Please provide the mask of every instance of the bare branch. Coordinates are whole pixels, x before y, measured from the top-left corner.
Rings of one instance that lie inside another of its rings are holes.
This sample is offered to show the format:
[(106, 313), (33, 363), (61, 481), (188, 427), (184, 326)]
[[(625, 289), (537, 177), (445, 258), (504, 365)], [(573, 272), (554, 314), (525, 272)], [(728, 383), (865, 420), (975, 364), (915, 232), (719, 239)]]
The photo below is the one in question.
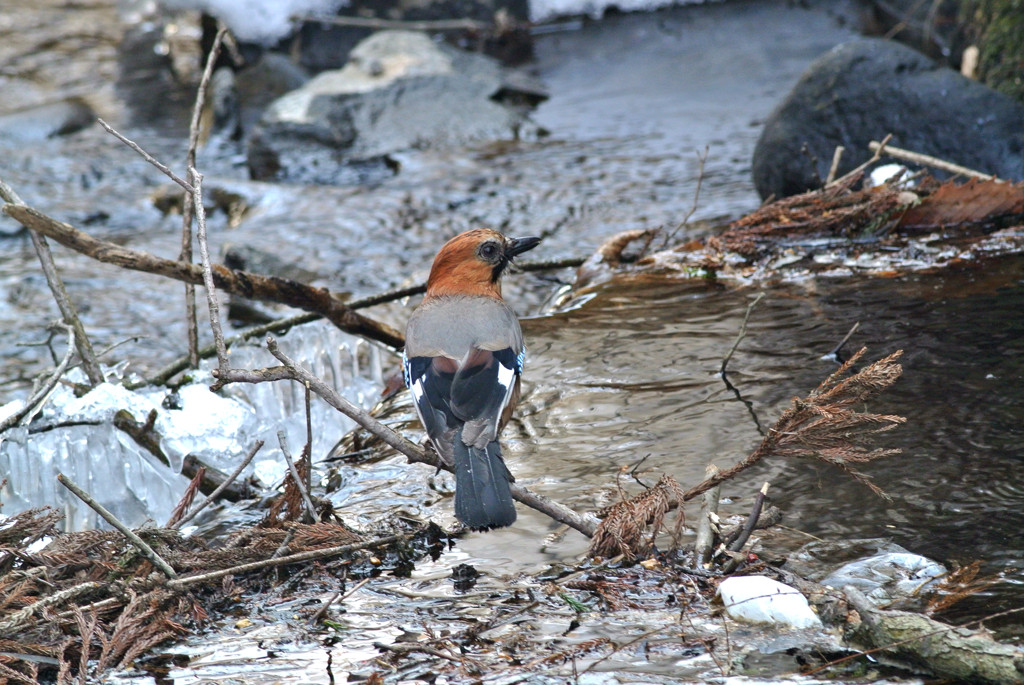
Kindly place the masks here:
[(192, 576), (187, 576), (168, 581), (166, 585), (174, 590), (228, 576), (305, 561), (328, 558), (371, 547), (387, 545), (407, 539), (407, 535), (395, 535), (373, 540), (326, 548), (312, 550), (272, 559), (267, 559), (220, 570)]
[(0, 422), (0, 434), (12, 427), (19, 424), (25, 417), (30, 415), (47, 397), (57, 385), (69, 365), (70, 360), (75, 350), (74, 342), (75, 338), (74, 329), (61, 322), (57, 323), (66, 330), (68, 336), (66, 352), (62, 360), (50, 375), (26, 401), (23, 408)]
[[(205, 96), (215, 63), (220, 52), (221, 45), (227, 31), (222, 25), (216, 34), (207, 58), (194, 103), (189, 130), (189, 143), (186, 159), (186, 167), (190, 175), (190, 182), (196, 184), (193, 170), (196, 165), (196, 154), (199, 136), (201, 115), (205, 102)], [(198, 330), (194, 284), (185, 283), (185, 301), (188, 332), (188, 352), (190, 367), (198, 367), (199, 359)], [(193, 262), (192, 243), (192, 216), (201, 210), (201, 199), (196, 207), (196, 192), (187, 193), (183, 199), (183, 215), (181, 245), (179, 260), (188, 263)], [(220, 355), (221, 349), (218, 343), (219, 360), (224, 358)]]
[(996, 180), (995, 176), (981, 172), (929, 155), (891, 146), (886, 146), (884, 140), (882, 144), (875, 141), (870, 141), (868, 147), (877, 155), (881, 155), (884, 148), (884, 154), (891, 157), (923, 166), (927, 166), (954, 174), (985, 180)]
[(192, 185), (176, 174), (169, 168), (160, 162), (137, 144), (113, 128), (102, 118), (98, 118), (97, 121), (105, 130), (141, 156), (148, 162), (163, 173), (190, 194), (193, 190)]
[(98, 502), (62, 473), (57, 475), (57, 480), (120, 532), (134, 545), (157, 567), (169, 578), (174, 579), (177, 575), (173, 568), (156, 553), (149, 545)]
[(174, 528), (179, 529), (190, 521), (199, 513), (217, 499), (222, 492), (236, 479), (252, 460), (265, 443), (259, 439), (254, 445), (247, 455), (231, 474), (208, 496), (175, 524)]
[(349, 16), (340, 16), (316, 14), (317, 15), (297, 15), (291, 18), (299, 21), (383, 30), (430, 31), (462, 30), (478, 32), (494, 28), (489, 24), (469, 19), (456, 19), (409, 21)]
[(837, 145), (834, 151), (833, 157), (828, 174), (827, 175), (825, 184), (826, 186), (832, 183), (835, 179), (840, 161), (845, 150), (845, 147), (841, 145)]
[(724, 377), (726, 373), (727, 366), (741, 341), (746, 337), (747, 327), (751, 313), (755, 307), (766, 295), (764, 292), (760, 292), (754, 300), (747, 307), (741, 326), (741, 328), (734, 342), (722, 362), (720, 369), (720, 375)]
[(218, 367), (222, 370), (229, 368), (229, 363), (220, 320), (219, 307), (212, 271), (209, 253), (202, 193), (202, 181), (203, 177), (194, 167), (189, 166), (189, 177), (195, 189), (192, 199), (197, 222), (197, 235), (200, 251), (201, 266), (203, 281), (206, 291), (208, 303), (211, 329), (214, 337), (218, 360)]
[[(269, 300), (321, 314), (339, 328), (347, 332), (381, 342), (397, 349), (404, 345), (404, 336), (392, 327), (364, 316), (354, 311), (325, 288), (316, 288), (288, 279), (266, 276), (230, 269), (222, 265), (211, 265), (214, 284), (223, 291), (252, 299)], [(127, 249), (114, 243), (97, 239), (84, 232), (24, 205), (7, 204), (2, 207), (3, 211), (27, 227), (55, 240), (64, 246), (106, 263), (196, 284), (203, 283), (202, 269), (199, 265), (164, 259), (142, 252)]]
[(841, 185), (852, 180), (862, 173), (872, 164), (879, 160), (886, 146), (893, 136), (890, 132), (880, 143), (876, 143), (877, 148), (872, 148), (874, 153), (872, 157), (868, 160), (843, 176), (832, 181), (824, 185), (825, 189)]

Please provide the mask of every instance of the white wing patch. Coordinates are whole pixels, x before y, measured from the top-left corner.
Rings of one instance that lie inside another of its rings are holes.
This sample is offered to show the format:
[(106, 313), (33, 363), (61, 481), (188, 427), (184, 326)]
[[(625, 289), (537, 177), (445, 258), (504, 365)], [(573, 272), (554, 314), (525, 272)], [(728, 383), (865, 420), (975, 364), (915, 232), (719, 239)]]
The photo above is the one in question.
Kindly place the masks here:
[[(507, 407), (511, 399), (515, 385), (516, 380), (519, 374), (517, 369), (511, 369), (498, 362), (497, 382), (504, 388), (504, 397), (501, 404), (502, 411), (497, 412), (493, 424), (493, 430), (496, 436), (498, 430), (498, 426), (505, 408)], [(519, 358), (516, 365), (521, 367)]]

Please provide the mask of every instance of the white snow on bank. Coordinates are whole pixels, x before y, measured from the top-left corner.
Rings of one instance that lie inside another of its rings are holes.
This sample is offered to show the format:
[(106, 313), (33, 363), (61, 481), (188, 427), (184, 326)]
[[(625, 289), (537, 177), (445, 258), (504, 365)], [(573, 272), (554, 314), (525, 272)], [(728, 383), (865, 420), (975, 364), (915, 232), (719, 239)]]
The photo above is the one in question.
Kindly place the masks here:
[(596, 19), (602, 17), (607, 9), (614, 8), (624, 12), (650, 11), (670, 6), (690, 4), (701, 4), (705, 0), (530, 0), (530, 20), (537, 23), (567, 16), (586, 16)]
[(239, 40), (269, 45), (286, 36), (293, 30), (291, 17), (309, 14), (332, 14), (342, 5), (347, 4), (347, 0), (158, 0), (162, 6), (171, 10), (197, 10), (202, 11), (223, 21)]
[[(307, 14), (332, 14), (340, 7), (347, 4), (347, 0), (158, 0), (162, 6), (170, 10), (200, 10), (223, 21), (240, 40), (265, 44), (269, 45), (286, 36), (294, 29), (291, 17)], [(611, 7), (628, 12), (653, 10), (673, 5), (696, 4), (705, 0), (530, 0), (529, 7), (530, 21), (541, 22), (568, 16), (585, 16), (598, 19)]]

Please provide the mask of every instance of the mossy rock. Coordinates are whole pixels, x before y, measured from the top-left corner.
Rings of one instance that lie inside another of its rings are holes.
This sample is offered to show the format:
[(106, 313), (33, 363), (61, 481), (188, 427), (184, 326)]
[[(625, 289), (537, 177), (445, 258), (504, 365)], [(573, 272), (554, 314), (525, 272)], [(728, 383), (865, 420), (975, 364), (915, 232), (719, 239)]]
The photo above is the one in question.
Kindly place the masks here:
[(991, 87), (1024, 102), (1024, 0), (966, 0), (962, 7), (962, 17), (980, 52), (978, 70), (979, 79)]

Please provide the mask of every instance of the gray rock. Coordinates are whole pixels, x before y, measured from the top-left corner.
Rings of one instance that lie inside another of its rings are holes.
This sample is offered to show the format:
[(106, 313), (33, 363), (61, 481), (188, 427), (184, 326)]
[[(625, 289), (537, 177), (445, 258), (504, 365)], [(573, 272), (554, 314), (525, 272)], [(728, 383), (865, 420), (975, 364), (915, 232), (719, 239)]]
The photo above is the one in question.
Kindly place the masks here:
[(789, 196), (818, 187), (826, 176), (836, 145), (847, 148), (838, 172), (843, 174), (870, 158), (868, 143), (893, 133), (892, 145), (931, 155), (1004, 178), (1018, 180), (1024, 178), (1024, 105), (967, 78), (898, 43), (877, 39), (864, 39), (841, 44), (815, 61), (780, 106), (768, 118), (753, 155), (753, 179), (761, 198)]
[(934, 590), (937, 580), (949, 572), (944, 566), (928, 558), (905, 551), (883, 553), (849, 563), (835, 570), (822, 580), (821, 584), (840, 589), (850, 586), (857, 588), (876, 606), (887, 606), (899, 601), (921, 601)]
[(534, 128), (520, 108), (506, 106), (494, 97), (510, 90), (500, 66), (494, 60), (435, 43), (422, 33), (387, 30), (373, 35), (354, 48), (344, 69), (323, 72), (298, 89), (271, 103), (255, 130), (249, 144), (249, 165), (252, 178), (327, 184), (361, 183), (392, 174), (394, 167), (387, 155), (414, 148), (447, 148), (482, 140), (509, 139)]
[(871, 602), (877, 605), (896, 603), (906, 606), (923, 604), (934, 590), (937, 579), (947, 573), (947, 569), (937, 562), (909, 551), (900, 545), (884, 539), (852, 539), (835, 542), (822, 541), (809, 543), (790, 555), (786, 563), (786, 569), (797, 575), (837, 589), (852, 585), (866, 595)]

